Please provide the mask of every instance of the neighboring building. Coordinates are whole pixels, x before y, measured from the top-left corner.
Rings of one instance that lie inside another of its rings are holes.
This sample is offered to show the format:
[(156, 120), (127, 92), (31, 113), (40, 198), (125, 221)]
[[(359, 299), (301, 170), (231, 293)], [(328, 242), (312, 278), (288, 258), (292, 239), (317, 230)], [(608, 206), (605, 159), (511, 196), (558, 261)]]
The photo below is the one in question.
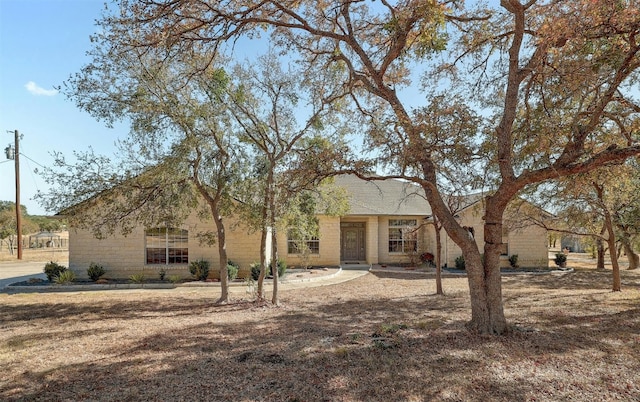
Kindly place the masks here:
[[(303, 253), (299, 251), (299, 241), (287, 238), (287, 233), (278, 233), (279, 257), (289, 265), (335, 266), (347, 264), (406, 264), (424, 252), (435, 253), (435, 234), (430, 207), (420, 187), (400, 180), (365, 181), (349, 175), (336, 177), (335, 183), (347, 190), (350, 211), (344, 217), (319, 215), (319, 238), (305, 239), (307, 250)], [(174, 274), (189, 277), (188, 262), (200, 259), (210, 260), (212, 276), (218, 275), (218, 245), (204, 246), (199, 243), (196, 234), (205, 231), (216, 231), (213, 221), (200, 221), (195, 214), (179, 228), (137, 228), (127, 236), (117, 236), (99, 240), (84, 230), (70, 230), (69, 253), (70, 268), (81, 276), (86, 276), (86, 268), (93, 262), (103, 265), (109, 277), (127, 277), (135, 273), (143, 273), (149, 278), (156, 277), (159, 270), (164, 268), (168, 276)], [(546, 266), (548, 253), (546, 230), (530, 225), (504, 225), (513, 228), (504, 235), (505, 253), (503, 266), (508, 266), (508, 255), (518, 254), (520, 266)], [(260, 233), (250, 231), (232, 218), (227, 218), (227, 257), (240, 265), (239, 276), (248, 276), (250, 263), (259, 261)], [(471, 197), (476, 200), (461, 208), (458, 214), (461, 224), (469, 228), (479, 245), (483, 246), (482, 197)], [(456, 257), (461, 255), (460, 249), (442, 231), (443, 261), (452, 266)]]

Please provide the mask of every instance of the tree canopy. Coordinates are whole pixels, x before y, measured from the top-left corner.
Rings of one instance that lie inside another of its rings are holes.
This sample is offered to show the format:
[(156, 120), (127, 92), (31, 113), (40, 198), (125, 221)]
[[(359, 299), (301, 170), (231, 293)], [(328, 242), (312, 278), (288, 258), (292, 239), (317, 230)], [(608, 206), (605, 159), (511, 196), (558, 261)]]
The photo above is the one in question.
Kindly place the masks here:
[[(112, 51), (134, 53), (147, 74), (157, 74), (146, 57), (196, 59), (198, 72), (209, 71), (217, 57), (266, 33), (274, 47), (301, 66), (302, 72), (322, 102), (343, 113), (360, 128), (354, 134), (364, 137), (364, 152), (341, 160), (344, 169), (368, 178), (373, 168), (383, 168), (385, 176), (407, 179), (422, 186), (432, 209), (449, 235), (461, 248), (466, 262), (471, 298), (471, 329), (483, 333), (501, 334), (509, 330), (503, 311), (499, 264), (504, 213), (510, 201), (528, 186), (622, 162), (640, 153), (637, 93), (633, 91), (638, 85), (640, 12), (636, 1), (616, 0), (501, 0), (498, 9), (456, 0), (401, 0), (394, 2), (283, 0), (258, 1), (152, 0), (120, 0), (117, 11), (98, 21), (106, 40), (119, 44)], [(447, 194), (460, 186), (485, 190), (484, 247), (481, 251), (447, 206)], [(126, 96), (136, 97), (137, 86), (131, 86)], [(117, 74), (106, 75), (107, 82), (117, 79)], [(110, 109), (103, 107), (94, 110), (98, 115)], [(83, 106), (94, 108), (89, 99)]]

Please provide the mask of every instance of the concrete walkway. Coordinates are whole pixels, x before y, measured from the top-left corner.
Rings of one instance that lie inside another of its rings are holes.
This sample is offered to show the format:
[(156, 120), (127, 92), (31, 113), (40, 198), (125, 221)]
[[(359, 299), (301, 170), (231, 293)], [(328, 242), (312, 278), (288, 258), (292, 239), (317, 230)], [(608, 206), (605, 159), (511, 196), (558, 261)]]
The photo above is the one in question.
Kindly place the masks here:
[(24, 281), (30, 278), (37, 278), (46, 279), (46, 276), (43, 271), (46, 262), (30, 262), (17, 261), (13, 262), (0, 262), (0, 290), (12, 283)]

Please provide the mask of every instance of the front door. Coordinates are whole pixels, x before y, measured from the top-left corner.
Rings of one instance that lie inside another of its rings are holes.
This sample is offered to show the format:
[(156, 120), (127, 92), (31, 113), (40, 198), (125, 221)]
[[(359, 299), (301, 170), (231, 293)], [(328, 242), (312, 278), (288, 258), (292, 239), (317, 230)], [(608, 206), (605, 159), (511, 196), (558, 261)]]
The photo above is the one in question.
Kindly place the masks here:
[(341, 223), (341, 261), (366, 261), (365, 244), (365, 232), (364, 223)]

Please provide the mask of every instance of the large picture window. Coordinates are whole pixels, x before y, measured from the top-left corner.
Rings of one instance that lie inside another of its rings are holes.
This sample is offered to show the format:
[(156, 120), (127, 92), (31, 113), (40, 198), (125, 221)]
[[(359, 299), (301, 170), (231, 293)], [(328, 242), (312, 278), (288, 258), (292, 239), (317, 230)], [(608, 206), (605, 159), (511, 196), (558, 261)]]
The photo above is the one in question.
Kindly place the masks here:
[(183, 229), (171, 228), (153, 228), (145, 230), (146, 264), (188, 264), (188, 231)]
[(412, 253), (417, 251), (417, 219), (391, 219), (389, 222), (389, 253)]
[(296, 234), (296, 231), (290, 229), (287, 234), (287, 250), (288, 254), (301, 254), (307, 250), (311, 254), (319, 254), (319, 238), (315, 236), (309, 238), (305, 238)]

